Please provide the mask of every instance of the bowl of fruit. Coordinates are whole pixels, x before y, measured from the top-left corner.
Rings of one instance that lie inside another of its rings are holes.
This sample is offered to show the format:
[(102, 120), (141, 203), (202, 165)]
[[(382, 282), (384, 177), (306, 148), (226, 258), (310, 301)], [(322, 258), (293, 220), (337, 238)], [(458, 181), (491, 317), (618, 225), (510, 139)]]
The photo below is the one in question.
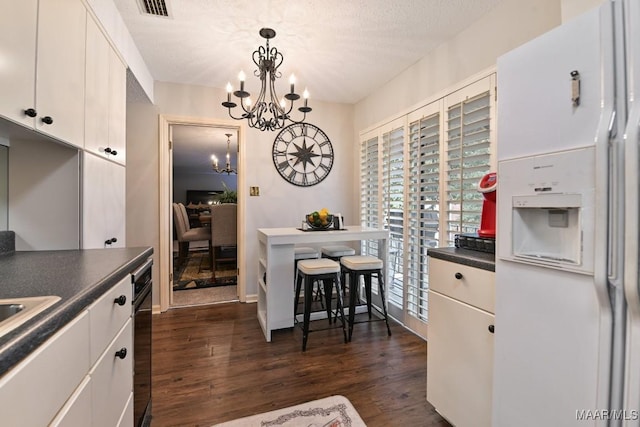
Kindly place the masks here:
[(324, 208), (319, 211), (315, 211), (306, 215), (306, 221), (310, 228), (314, 230), (325, 230), (331, 228), (333, 225), (333, 215), (329, 213), (328, 209)]

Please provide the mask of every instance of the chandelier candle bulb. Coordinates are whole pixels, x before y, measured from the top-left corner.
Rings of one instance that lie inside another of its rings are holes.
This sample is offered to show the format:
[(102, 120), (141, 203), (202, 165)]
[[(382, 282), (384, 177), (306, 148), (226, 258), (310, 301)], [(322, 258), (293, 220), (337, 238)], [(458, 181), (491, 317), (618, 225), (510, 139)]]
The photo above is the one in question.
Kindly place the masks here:
[(290, 93), (295, 93), (294, 87), (295, 83), (295, 76), (293, 73), (290, 77), (289, 81), (290, 85)]

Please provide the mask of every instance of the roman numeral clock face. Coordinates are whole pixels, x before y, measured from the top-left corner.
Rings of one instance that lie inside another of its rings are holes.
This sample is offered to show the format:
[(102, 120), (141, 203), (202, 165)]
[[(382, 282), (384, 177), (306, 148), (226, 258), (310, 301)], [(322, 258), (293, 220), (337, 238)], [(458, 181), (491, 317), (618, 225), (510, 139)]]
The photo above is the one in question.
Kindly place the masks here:
[(298, 186), (311, 186), (319, 183), (327, 177), (333, 165), (334, 155), (330, 140), (322, 130), (312, 124), (304, 123), (290, 125), (282, 129), (276, 137), (274, 143), (272, 153), (274, 164), (280, 175), (287, 181)]

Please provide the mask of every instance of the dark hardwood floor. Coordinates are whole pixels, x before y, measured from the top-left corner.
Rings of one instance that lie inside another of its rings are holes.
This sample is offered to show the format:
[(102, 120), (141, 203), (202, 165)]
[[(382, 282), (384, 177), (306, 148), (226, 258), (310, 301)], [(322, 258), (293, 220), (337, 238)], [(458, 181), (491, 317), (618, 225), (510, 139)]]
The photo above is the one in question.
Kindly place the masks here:
[(384, 322), (355, 325), (353, 341), (347, 345), (343, 343), (341, 330), (318, 331), (310, 334), (306, 353), (301, 351), (302, 334), (299, 328), (276, 331), (270, 344), (266, 342), (256, 317), (256, 304), (229, 303), (215, 305), (175, 309), (153, 317), (153, 395), (152, 426), (206, 426), (333, 395), (342, 395), (348, 398), (368, 426), (450, 426), (426, 400), (426, 343), (396, 323), (391, 323), (392, 337), (387, 336)]

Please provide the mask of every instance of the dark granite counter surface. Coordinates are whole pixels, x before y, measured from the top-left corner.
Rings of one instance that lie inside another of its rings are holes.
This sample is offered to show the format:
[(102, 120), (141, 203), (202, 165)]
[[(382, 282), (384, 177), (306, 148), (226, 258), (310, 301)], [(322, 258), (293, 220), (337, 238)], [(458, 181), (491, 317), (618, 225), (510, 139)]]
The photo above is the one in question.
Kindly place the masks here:
[(23, 359), (96, 300), (114, 285), (143, 263), (154, 251), (149, 247), (131, 248), (18, 252), (0, 256), (0, 299), (53, 295), (59, 296), (61, 300), (21, 325), (0, 337), (0, 376)]
[(486, 270), (491, 271), (495, 271), (495, 254), (453, 247), (447, 247), (445, 248), (438, 248), (428, 249), (427, 255), (436, 258)]

